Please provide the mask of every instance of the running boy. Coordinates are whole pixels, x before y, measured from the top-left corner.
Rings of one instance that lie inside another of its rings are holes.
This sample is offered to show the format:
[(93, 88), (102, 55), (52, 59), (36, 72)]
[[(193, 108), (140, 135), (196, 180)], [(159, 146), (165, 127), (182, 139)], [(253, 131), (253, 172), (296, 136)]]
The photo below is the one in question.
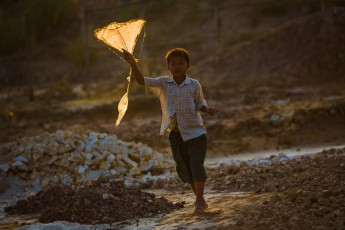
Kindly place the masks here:
[(184, 183), (189, 183), (196, 197), (195, 206), (195, 213), (202, 213), (208, 206), (204, 198), (204, 185), (207, 178), (204, 163), (207, 145), (206, 132), (200, 113), (200, 111), (204, 112), (210, 115), (214, 115), (215, 109), (207, 105), (203, 95), (201, 86), (197, 80), (188, 77), (186, 73), (190, 66), (189, 57), (189, 53), (184, 49), (178, 47), (167, 52), (166, 57), (168, 68), (173, 77), (168, 77), (148, 78), (143, 76), (137, 66), (136, 62), (131, 54), (125, 50), (123, 50), (124, 59), (130, 64), (134, 76), (137, 82), (141, 85), (145, 85), (159, 97), (162, 110), (162, 123), (160, 132), (163, 136), (167, 131), (169, 134), (169, 138), (174, 160), (176, 164), (176, 170), (179, 177)]

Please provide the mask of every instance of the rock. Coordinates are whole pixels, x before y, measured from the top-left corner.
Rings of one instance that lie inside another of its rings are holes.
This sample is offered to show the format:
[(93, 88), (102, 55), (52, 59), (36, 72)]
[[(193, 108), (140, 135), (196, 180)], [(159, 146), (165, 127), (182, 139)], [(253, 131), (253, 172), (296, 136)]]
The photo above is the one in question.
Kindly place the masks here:
[(288, 156), (284, 153), (280, 153), (276, 156), (279, 158), (286, 158)]
[(145, 161), (147, 162), (148, 161), (152, 159), (153, 152), (152, 149), (146, 146), (142, 148), (139, 155), (140, 155), (140, 159), (141, 158)]
[(85, 159), (84, 164), (85, 165), (89, 166), (92, 165), (92, 160), (90, 159)]
[(32, 155), (32, 157), (33, 161), (37, 161), (43, 157), (41, 153), (34, 151)]
[(107, 162), (111, 164), (116, 160), (114, 159), (116, 159), (114, 154), (110, 154), (107, 158)]
[(95, 158), (94, 154), (92, 153), (88, 153), (85, 155), (85, 159), (88, 160), (93, 160), (91, 159)]
[(50, 182), (50, 178), (46, 178), (48, 177), (44, 178), (41, 182), (41, 186), (42, 188), (46, 187), (49, 183)]
[(146, 162), (139, 165), (141, 166), (139, 167), (141, 171), (141, 172), (146, 173), (151, 169), (152, 165), (152, 163), (151, 162), (147, 163)]
[(109, 170), (111, 166), (111, 164), (107, 161), (102, 161), (99, 166), (99, 169)]
[(0, 164), (0, 170), (3, 172), (7, 173), (11, 167), (9, 164)]
[(69, 177), (65, 177), (67, 178), (64, 178), (62, 182), (63, 182), (63, 184), (67, 185), (71, 182), (71, 178)]
[(67, 153), (69, 153), (73, 151), (74, 149), (74, 147), (68, 144), (62, 145), (63, 144), (59, 144), (57, 148), (57, 153), (60, 155)]
[(140, 158), (139, 154), (135, 153), (131, 153), (128, 155), (130, 159), (139, 164), (140, 162)]
[(78, 171), (79, 174), (84, 174), (85, 173), (87, 168), (83, 166), (79, 166)]
[(29, 161), (26, 157), (22, 156), (17, 156), (15, 159), (15, 161), (19, 161), (25, 164), (26, 163), (30, 162)]
[(52, 164), (61, 157), (58, 156), (54, 156), (49, 160), (48, 165), (52, 165)]
[(231, 176), (229, 175), (225, 177), (224, 182), (226, 185), (232, 184), (231, 183)]
[(20, 177), (20, 178), (24, 180), (28, 179), (28, 175), (29, 176), (28, 172), (22, 172), (15, 174)]
[(15, 171), (24, 172), (22, 171), (26, 172), (28, 171), (28, 167), (22, 162), (21, 161), (17, 161), (12, 164), (12, 168), (16, 169), (13, 171)]
[(138, 165), (139, 164), (135, 162), (128, 157), (129, 156), (124, 155), (123, 157), (123, 161), (131, 168), (133, 167), (137, 167)]
[(92, 165), (96, 167), (99, 167), (101, 163), (103, 160), (102, 158), (94, 158), (92, 161)]
[(129, 174), (129, 175), (134, 176), (141, 175), (141, 171), (138, 167), (134, 167), (130, 169)]
[(62, 130), (57, 130), (56, 133), (56, 142), (60, 143), (61, 145), (64, 141), (64, 131)]
[[(33, 146), (32, 142), (28, 142), (25, 147), (24, 150), (24, 154), (26, 155), (30, 155), (33, 148)], [(24, 163), (26, 163), (25, 161)]]

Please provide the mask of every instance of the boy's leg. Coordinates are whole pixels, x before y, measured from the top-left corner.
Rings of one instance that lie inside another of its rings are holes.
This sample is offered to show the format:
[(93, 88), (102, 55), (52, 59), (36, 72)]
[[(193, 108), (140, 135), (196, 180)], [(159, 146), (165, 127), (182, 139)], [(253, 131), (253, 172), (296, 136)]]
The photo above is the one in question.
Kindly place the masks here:
[[(197, 202), (201, 199), (201, 202), (204, 208), (204, 209), (208, 208), (208, 206), (206, 202), (206, 201), (203, 196), (204, 192), (204, 188), (205, 182), (196, 182), (197, 184), (197, 186), (194, 181), (193, 183), (190, 183), (191, 189), (192, 189), (194, 194), (195, 194)], [(198, 183), (200, 183), (199, 186), (198, 185)]]
[(205, 182), (199, 182), (195, 181), (194, 184), (196, 198), (196, 202), (198, 203), (202, 203), (203, 204), (205, 202), (204, 197), (204, 186)]
[(187, 145), (183, 142), (182, 137), (181, 137), (179, 132), (170, 131), (172, 132), (169, 135), (169, 140), (174, 159), (176, 166), (176, 170), (179, 177), (182, 182), (187, 183), (191, 183), (192, 181), (192, 177), (191, 172), (189, 166), (189, 159)]
[(202, 207), (200, 211), (208, 207), (203, 196), (204, 194), (204, 188), (205, 182), (207, 178), (206, 173), (204, 166), (204, 161), (206, 154), (207, 144), (207, 140), (206, 135), (202, 135), (202, 136), (187, 141), (188, 145), (188, 151), (190, 159), (190, 168), (192, 173), (193, 179), (194, 182), (190, 183), (190, 185), (194, 192), (196, 196), (196, 212), (197, 210), (198, 212), (197, 207)]

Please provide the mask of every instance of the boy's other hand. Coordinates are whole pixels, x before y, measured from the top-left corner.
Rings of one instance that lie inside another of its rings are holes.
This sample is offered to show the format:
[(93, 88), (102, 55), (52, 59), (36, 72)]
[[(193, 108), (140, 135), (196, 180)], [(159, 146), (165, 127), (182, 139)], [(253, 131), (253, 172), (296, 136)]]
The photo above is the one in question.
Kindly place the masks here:
[(130, 54), (127, 50), (123, 49), (122, 48), (124, 60), (130, 64), (135, 63), (135, 60), (131, 53)]
[(207, 114), (211, 115), (212, 117), (214, 115), (216, 111), (214, 107), (208, 107), (207, 110)]
[(201, 109), (201, 111), (208, 114), (209, 115), (213, 116), (214, 115), (216, 110), (214, 109), (216, 108), (212, 107), (203, 106)]

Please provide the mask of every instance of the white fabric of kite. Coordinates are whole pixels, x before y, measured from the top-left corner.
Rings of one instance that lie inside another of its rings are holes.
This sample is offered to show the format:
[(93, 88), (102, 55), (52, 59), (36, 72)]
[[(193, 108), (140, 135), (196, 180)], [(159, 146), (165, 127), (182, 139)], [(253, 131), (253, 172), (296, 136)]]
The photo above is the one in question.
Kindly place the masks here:
[[(129, 21), (120, 23), (114, 22), (102, 28), (98, 28), (94, 30), (94, 34), (97, 39), (103, 42), (109, 46), (114, 49), (115, 53), (119, 55), (122, 59), (122, 48), (133, 54), (137, 41), (146, 22), (141, 19), (135, 19)], [(128, 106), (128, 97), (130, 82), (131, 75), (132, 71), (130, 69), (129, 75), (127, 79), (128, 81), (127, 90), (121, 99), (118, 105), (118, 110), (119, 114), (116, 122), (116, 126), (119, 125), (127, 110)]]

